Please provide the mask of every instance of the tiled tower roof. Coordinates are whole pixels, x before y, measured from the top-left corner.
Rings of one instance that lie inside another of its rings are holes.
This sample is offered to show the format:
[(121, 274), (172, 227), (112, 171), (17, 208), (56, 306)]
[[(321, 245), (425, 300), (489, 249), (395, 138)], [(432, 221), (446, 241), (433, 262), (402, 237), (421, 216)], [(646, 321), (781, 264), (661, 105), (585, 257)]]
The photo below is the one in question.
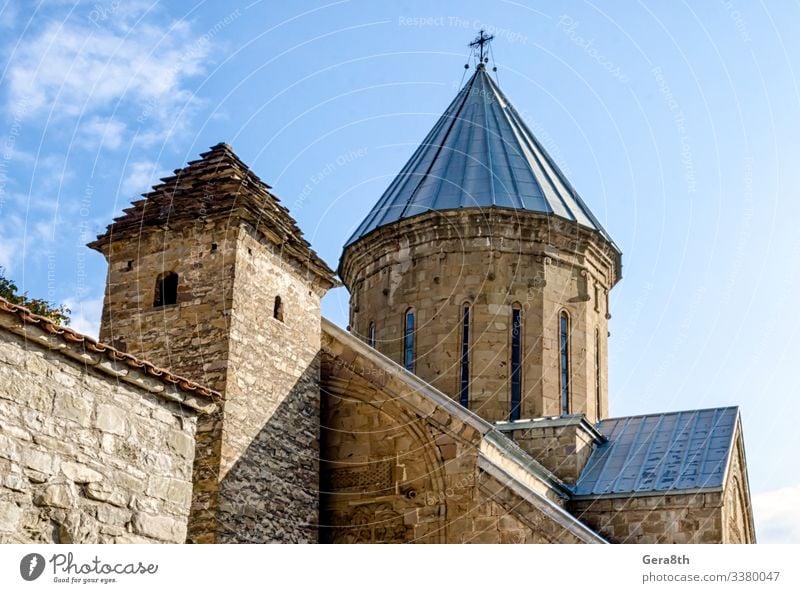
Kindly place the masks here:
[(416, 151), (348, 241), (348, 246), (377, 228), (432, 210), (439, 211), (463, 208), (479, 208), (497, 207), (557, 215), (598, 232), (613, 246), (612, 240), (504, 95), (483, 66), (479, 65), (475, 73), (461, 90)]
[(228, 144), (219, 143), (183, 168), (175, 170), (174, 175), (164, 178), (139, 200), (135, 201), (88, 247), (101, 251), (112, 241), (138, 233), (144, 227), (163, 225), (176, 220), (195, 219), (217, 215), (238, 216), (250, 222), (273, 243), (281, 246), (282, 253), (312, 271), (331, 285), (335, 284), (333, 272), (311, 247), (294, 219), (266, 184), (243, 163)]

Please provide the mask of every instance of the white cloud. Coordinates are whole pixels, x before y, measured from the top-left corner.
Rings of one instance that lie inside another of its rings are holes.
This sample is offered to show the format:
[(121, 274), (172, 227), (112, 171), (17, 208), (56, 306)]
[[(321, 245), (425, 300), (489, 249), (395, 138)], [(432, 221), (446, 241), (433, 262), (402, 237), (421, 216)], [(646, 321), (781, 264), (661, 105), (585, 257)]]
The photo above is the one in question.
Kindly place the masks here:
[(127, 167), (127, 173), (122, 182), (120, 190), (122, 196), (129, 197), (143, 193), (149, 190), (164, 174), (155, 162), (146, 160), (131, 162)]
[(100, 319), (102, 312), (103, 298), (85, 299), (73, 298), (65, 299), (64, 305), (71, 310), (69, 326), (78, 332), (92, 337), (97, 338), (99, 334)]
[[(118, 120), (125, 119), (146, 138), (163, 140), (174, 127), (180, 128), (187, 109), (191, 112), (197, 101), (186, 83), (187, 79), (201, 73), (210, 45), (207, 38), (194, 36), (186, 21), (168, 21), (164, 15), (150, 12), (135, 20), (128, 15), (113, 14), (100, 23), (92, 23), (85, 15), (62, 21), (50, 20), (34, 35), (24, 37), (10, 56), (5, 83), (8, 89), (7, 110), (19, 119), (48, 118), (53, 119), (89, 117), (81, 134), (105, 135), (106, 145), (110, 148), (121, 145), (125, 128)], [(126, 110), (125, 117), (113, 117), (122, 110)]]
[(6, 273), (11, 273), (16, 269), (18, 264), (22, 263), (22, 256), (26, 244), (30, 242), (30, 237), (27, 242), (23, 240), (24, 223), (24, 219), (12, 212), (8, 212), (4, 210), (0, 219), (0, 265), (5, 269)]
[(0, 268), (3, 268), (6, 274), (9, 273), (12, 268), (12, 257), (17, 248), (16, 243), (13, 241), (0, 237)]
[(758, 543), (800, 543), (800, 484), (762, 493), (754, 496), (753, 501), (754, 514)]
[(6, 0), (0, 7), (0, 28), (6, 28), (6, 29), (14, 27), (17, 21), (18, 13), (18, 8), (15, 2), (11, 0)]
[(87, 148), (92, 149), (106, 148), (114, 150), (118, 148), (122, 145), (124, 134), (126, 127), (124, 123), (113, 118), (106, 118), (97, 116), (93, 116), (82, 124), (79, 137), (82, 145)]

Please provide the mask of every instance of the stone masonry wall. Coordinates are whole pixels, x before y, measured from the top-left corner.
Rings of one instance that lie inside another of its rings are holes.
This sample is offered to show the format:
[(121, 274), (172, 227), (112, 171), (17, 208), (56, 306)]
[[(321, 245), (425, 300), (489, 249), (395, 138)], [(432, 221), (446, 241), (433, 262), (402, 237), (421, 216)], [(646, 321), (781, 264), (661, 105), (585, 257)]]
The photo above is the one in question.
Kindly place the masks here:
[[(228, 325), (232, 299), (231, 295), (238, 230), (229, 226), (227, 219), (212, 218), (166, 228), (143, 228), (135, 237), (117, 238), (104, 253), (108, 262), (107, 282), (100, 334), (100, 339), (136, 356), (153, 362), (220, 392), (225, 393), (228, 365)], [(194, 474), (194, 499), (188, 534), (193, 541), (213, 541), (216, 537), (222, 425), (222, 409), (213, 414), (199, 419)], [(177, 304), (154, 307), (157, 278), (168, 271), (179, 274)]]
[[(514, 493), (505, 482), (485, 473), (480, 466), (480, 434), (453, 415), (427, 401), (409, 385), (404, 390), (392, 367), (370, 367), (350, 348), (323, 335), (322, 474), (322, 541), (338, 543), (439, 543), (582, 542), (560, 522), (545, 515), (525, 498)], [(545, 488), (545, 496), (556, 505), (563, 505), (565, 501)]]
[(642, 543), (646, 544), (667, 543), (687, 544), (692, 543), (722, 543), (722, 498), (720, 492), (663, 496), (649, 496), (575, 501), (570, 504), (570, 510), (578, 518), (614, 543)]
[[(224, 391), (228, 356), (228, 317), (232, 301), (231, 292), (234, 273), (234, 256), (238, 230), (230, 227), (226, 219), (211, 219), (166, 228), (144, 228), (136, 236), (113, 241), (107, 254), (108, 268), (100, 341), (111, 344), (121, 350), (153, 362), (218, 391)], [(157, 278), (166, 272), (176, 272), (179, 278), (177, 304), (154, 307)]]
[[(347, 391), (356, 398), (340, 397), (328, 391), (323, 419), (323, 492), (323, 541), (335, 543), (581, 543), (578, 539), (533, 508), (525, 508), (525, 502), (502, 491), (507, 487), (478, 469), (478, 450), (473, 444), (430, 425), (406, 417), (396, 418), (380, 410), (373, 404), (359, 400), (358, 388), (351, 382)], [(490, 496), (490, 491), (500, 491), (499, 497)]]
[(192, 492), (192, 462), (194, 455), (195, 412), (103, 374), (98, 373), (19, 336), (0, 330), (0, 543), (91, 543), (184, 542)]
[(570, 484), (575, 484), (591, 454), (595, 443), (595, 437), (580, 422), (574, 421), (568, 424), (536, 427), (522, 427), (512, 430), (517, 423), (507, 423), (497, 427), (505, 434), (514, 440), (524, 450), (562, 480)]
[[(117, 343), (131, 353), (153, 361), (225, 394), (225, 401), (220, 412), (199, 420), (193, 509), (188, 538), (194, 542), (308, 542), (317, 540), (318, 504), (319, 371), (317, 357), (320, 335), (319, 300), (326, 289), (282, 255), (281, 249), (246, 222), (212, 218), (193, 223), (176, 224), (173, 230), (146, 228), (134, 239), (114, 241), (109, 259), (109, 276), (101, 338)], [(178, 304), (152, 307), (157, 276), (169, 271), (179, 274)], [(275, 297), (281, 297), (283, 321), (274, 318)]]
[[(318, 538), (319, 478), (319, 398), (320, 299), (325, 290), (281, 257), (280, 248), (265, 240), (247, 224), (240, 226), (236, 247), (236, 266), (230, 324), (229, 374), (227, 383), (221, 465), (220, 542), (316, 542)], [(274, 318), (275, 297), (280, 297), (282, 320)]]
[[(588, 232), (552, 217), (490, 209), (479, 212), (469, 210), (427, 213), (376, 231), (346, 249), (340, 273), (351, 294), (351, 330), (366, 342), (371, 322), (375, 324), (375, 348), (402, 365), (404, 313), (411, 307), (416, 311), (415, 374), (457, 400), (460, 382), (461, 312), (465, 302), (471, 305), (469, 408), (490, 421), (508, 420), (510, 409), (510, 366), (511, 310), (516, 303), (522, 310), (522, 390), (521, 419), (561, 414), (558, 333), (559, 312), (566, 310), (570, 317), (570, 413), (585, 413), (591, 421), (607, 415), (607, 294), (619, 274), (611, 249)], [(598, 369), (596, 341), (600, 347)]]
[(738, 427), (735, 443), (731, 457), (727, 483), (724, 490), (722, 511), (723, 515), (723, 543), (746, 544), (755, 542), (754, 526), (751, 522), (751, 503), (746, 472), (746, 466), (740, 427)]

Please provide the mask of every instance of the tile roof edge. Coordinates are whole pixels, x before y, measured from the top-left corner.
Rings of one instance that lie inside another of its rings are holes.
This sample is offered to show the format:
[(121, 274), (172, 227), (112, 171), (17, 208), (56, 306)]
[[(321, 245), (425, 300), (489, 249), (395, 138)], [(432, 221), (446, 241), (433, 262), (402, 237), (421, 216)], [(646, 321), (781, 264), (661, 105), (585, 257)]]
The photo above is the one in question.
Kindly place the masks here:
[[(105, 374), (171, 401), (179, 403), (200, 413), (211, 413), (222, 400), (221, 394), (202, 385), (105, 344), (65, 326), (61, 326), (46, 317), (35, 314), (23, 306), (14, 304), (0, 296), (0, 327), (46, 348), (63, 354), (73, 360), (92, 367)], [(117, 368), (117, 362), (129, 367), (126, 372)], [(153, 382), (161, 383), (163, 387), (156, 387)], [(175, 393), (169, 391), (174, 387)]]

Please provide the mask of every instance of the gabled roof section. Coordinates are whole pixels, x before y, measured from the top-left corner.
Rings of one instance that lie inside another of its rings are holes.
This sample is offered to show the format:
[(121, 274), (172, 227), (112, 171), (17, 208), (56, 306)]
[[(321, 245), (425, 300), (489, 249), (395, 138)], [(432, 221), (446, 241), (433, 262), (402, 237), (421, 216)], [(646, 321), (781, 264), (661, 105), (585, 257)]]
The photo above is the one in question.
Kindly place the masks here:
[(499, 207), (556, 215), (596, 231), (616, 249), (612, 240), (487, 72), (483, 65), (479, 65), (475, 73), (461, 90), (413, 155), (348, 241), (346, 247), (379, 227), (432, 210)]
[(221, 214), (233, 218), (237, 216), (250, 222), (273, 243), (281, 246), (283, 254), (305, 266), (332, 286), (336, 284), (333, 272), (311, 247), (289, 212), (271, 192), (271, 188), (249, 169), (226, 143), (219, 143), (183, 168), (175, 170), (174, 175), (164, 178), (139, 200), (135, 201), (94, 241), (87, 246), (102, 252), (112, 240), (119, 241), (139, 234), (143, 227), (164, 225), (172, 221), (199, 219)]
[(723, 487), (739, 419), (738, 406), (607, 419), (597, 424), (597, 428), (609, 439), (594, 450), (574, 488), (574, 497), (594, 498), (598, 497), (633, 496), (719, 490)]

